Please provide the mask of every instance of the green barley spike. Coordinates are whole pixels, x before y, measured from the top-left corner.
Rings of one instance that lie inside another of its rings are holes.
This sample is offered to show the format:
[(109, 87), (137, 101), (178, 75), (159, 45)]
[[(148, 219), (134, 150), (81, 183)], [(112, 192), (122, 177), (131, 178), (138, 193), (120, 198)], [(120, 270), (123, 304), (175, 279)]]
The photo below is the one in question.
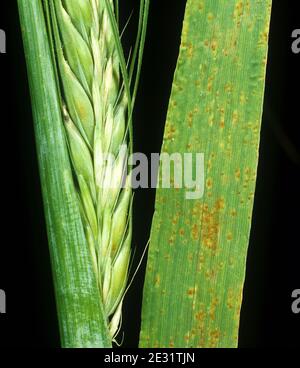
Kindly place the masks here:
[[(105, 155), (110, 153), (111, 147), (117, 155), (120, 142), (129, 142), (124, 127), (127, 123), (128, 109), (122, 88), (120, 74), (120, 66), (110, 19), (104, 1), (67, 1), (55, 0), (51, 15), (57, 21), (56, 45), (62, 49), (58, 54), (58, 69), (62, 84), (62, 94), (66, 110), (65, 115), (70, 115), (65, 123), (73, 165), (80, 195), (79, 199), (84, 212), (82, 219), (86, 226), (86, 234), (91, 251), (96, 256), (97, 270), (96, 277), (98, 281), (100, 296), (104, 304), (108, 321), (112, 318), (122, 299), (126, 286), (130, 252), (123, 250), (123, 241), (128, 231), (129, 204), (131, 195), (130, 190), (125, 193), (121, 186), (124, 166), (126, 167), (126, 156), (117, 158), (112, 162), (105, 161)], [(120, 118), (119, 111), (122, 105), (124, 113)], [(113, 182), (117, 181), (117, 186), (111, 190)], [(121, 251), (116, 258), (116, 249)], [(113, 134), (118, 131), (120, 136)], [(112, 1), (109, 6), (113, 7)]]

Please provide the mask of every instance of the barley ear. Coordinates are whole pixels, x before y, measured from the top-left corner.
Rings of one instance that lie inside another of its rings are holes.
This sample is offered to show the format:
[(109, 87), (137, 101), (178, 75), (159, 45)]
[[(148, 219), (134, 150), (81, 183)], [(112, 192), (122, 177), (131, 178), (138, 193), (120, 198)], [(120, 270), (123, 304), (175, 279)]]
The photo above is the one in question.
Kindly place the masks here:
[[(132, 152), (132, 125), (133, 97), (131, 93), (132, 87), (135, 94), (139, 77), (148, 9), (148, 1), (141, 0), (140, 20), (136, 45), (134, 54), (127, 67), (121, 43), (121, 39), (114, 2), (110, 0), (54, 0), (54, 4), (50, 5), (50, 13), (53, 19), (58, 74), (61, 83), (62, 107), (70, 158), (74, 168), (74, 179), (77, 184), (78, 202), (95, 273), (99, 289), (99, 295), (104, 307), (112, 340), (120, 326), (122, 305), (128, 277), (131, 252), (132, 224), (132, 193), (128, 177), (124, 188), (123, 183), (128, 171), (128, 154)], [(132, 71), (136, 70), (135, 81)]]

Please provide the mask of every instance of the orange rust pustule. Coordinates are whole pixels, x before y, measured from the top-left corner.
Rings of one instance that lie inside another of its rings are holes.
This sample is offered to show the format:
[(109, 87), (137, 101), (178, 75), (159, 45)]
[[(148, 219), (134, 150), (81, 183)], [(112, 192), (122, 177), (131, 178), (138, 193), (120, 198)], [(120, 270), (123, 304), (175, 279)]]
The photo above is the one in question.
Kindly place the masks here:
[(196, 224), (193, 224), (191, 231), (192, 236), (193, 240), (198, 240), (199, 238), (199, 225), (195, 223)]
[(195, 315), (195, 319), (200, 322), (203, 322), (205, 319), (206, 314), (205, 313), (203, 310), (198, 311)]
[(201, 234), (201, 241), (204, 246), (209, 249), (216, 251), (218, 244), (218, 240), (220, 229), (220, 223), (219, 219), (220, 215), (220, 211), (224, 208), (224, 201), (220, 199), (216, 201), (214, 206), (211, 210), (206, 206), (203, 207), (202, 227)]
[(214, 329), (216, 330), (211, 331), (209, 339), (210, 340), (209, 342), (209, 346), (212, 348), (217, 347), (221, 334), (219, 330), (218, 329)]
[(194, 296), (196, 292), (196, 288), (194, 287), (192, 287), (188, 289), (187, 293), (189, 297), (193, 297)]

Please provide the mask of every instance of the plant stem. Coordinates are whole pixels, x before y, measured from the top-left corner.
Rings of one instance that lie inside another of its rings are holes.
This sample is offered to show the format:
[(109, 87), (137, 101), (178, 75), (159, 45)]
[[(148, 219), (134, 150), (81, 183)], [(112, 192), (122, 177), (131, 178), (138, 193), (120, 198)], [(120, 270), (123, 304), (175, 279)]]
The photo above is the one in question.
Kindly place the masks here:
[(19, 11), (28, 71), (28, 75), (31, 94), (37, 149), (44, 204), (55, 289), (62, 347), (110, 347), (111, 343), (107, 325), (105, 320), (90, 256), (84, 233), (76, 198), (67, 148), (65, 139), (58, 93), (42, 4), (42, 0), (18, 0)]

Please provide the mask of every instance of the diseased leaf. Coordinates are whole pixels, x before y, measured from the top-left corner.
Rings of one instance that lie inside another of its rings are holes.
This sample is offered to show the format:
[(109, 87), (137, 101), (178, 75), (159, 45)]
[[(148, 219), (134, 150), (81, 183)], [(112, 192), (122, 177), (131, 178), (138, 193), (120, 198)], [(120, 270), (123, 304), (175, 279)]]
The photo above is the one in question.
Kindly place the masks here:
[(162, 152), (173, 153), (203, 153), (205, 164), (204, 174), (205, 180), (204, 196), (199, 199), (186, 199), (187, 189), (158, 189), (152, 227), (143, 301), (142, 323), (140, 347), (236, 347), (238, 342), (238, 329), (255, 186), (266, 64), (269, 24), (271, 9), (271, 0), (188, 0), (182, 34), (181, 47), (173, 84), (164, 136)]

